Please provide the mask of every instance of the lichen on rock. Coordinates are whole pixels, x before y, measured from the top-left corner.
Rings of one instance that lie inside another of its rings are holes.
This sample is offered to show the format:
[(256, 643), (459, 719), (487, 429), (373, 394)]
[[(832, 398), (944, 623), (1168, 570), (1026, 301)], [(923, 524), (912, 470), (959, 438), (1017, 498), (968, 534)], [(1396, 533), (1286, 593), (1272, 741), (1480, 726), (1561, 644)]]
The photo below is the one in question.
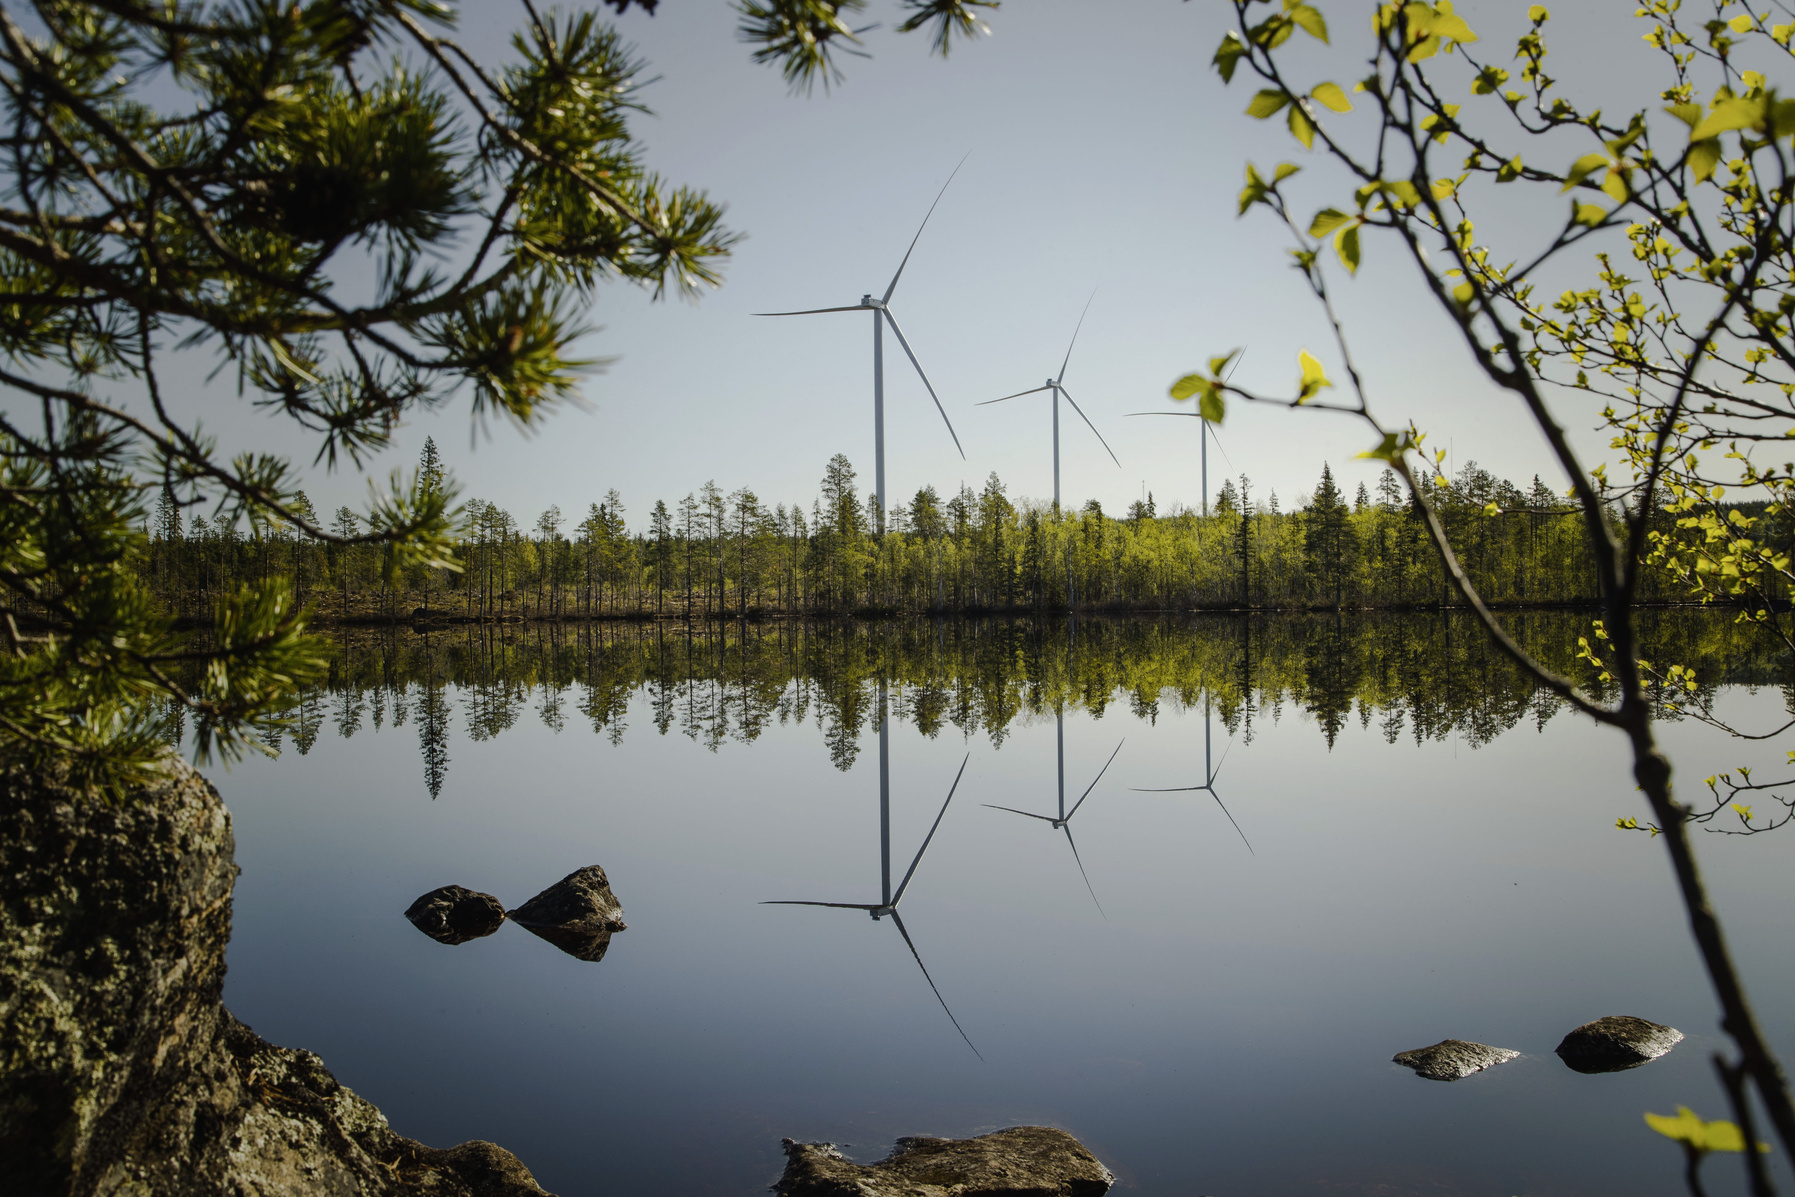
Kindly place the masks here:
[(51, 779), (15, 769), (0, 771), (0, 1191), (11, 1197), (89, 1197), (96, 1194), (173, 1197), (210, 1193), (471, 1197), (544, 1197), (527, 1169), (504, 1149), (479, 1141), (440, 1151), (398, 1135), (374, 1106), (338, 1083), (315, 1054), (269, 1045), (220, 1004), (235, 876), (230, 818), (215, 789), (194, 771), (171, 759), (164, 783), (114, 804), (89, 799)]
[(1115, 1180), (1104, 1165), (1071, 1134), (1054, 1128), (1023, 1125), (964, 1140), (918, 1136), (899, 1139), (891, 1156), (867, 1166), (848, 1161), (832, 1144), (783, 1141), (788, 1163), (774, 1190), (778, 1197), (1103, 1197)]

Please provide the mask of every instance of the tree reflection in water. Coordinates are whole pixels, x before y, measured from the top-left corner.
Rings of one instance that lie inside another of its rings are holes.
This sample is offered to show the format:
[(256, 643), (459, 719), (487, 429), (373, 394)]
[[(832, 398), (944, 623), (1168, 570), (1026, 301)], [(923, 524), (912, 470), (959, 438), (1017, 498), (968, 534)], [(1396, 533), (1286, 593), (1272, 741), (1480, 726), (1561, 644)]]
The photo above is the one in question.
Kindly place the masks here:
[[(435, 795), (448, 780), (450, 726), (458, 712), (472, 741), (503, 735), (532, 705), (553, 725), (575, 720), (559, 696), (571, 688), (580, 717), (614, 744), (624, 739), (631, 698), (643, 697), (656, 735), (678, 731), (713, 751), (728, 742), (752, 742), (769, 726), (813, 721), (836, 768), (853, 768), (867, 723), (883, 711), (933, 738), (949, 727), (1000, 746), (1018, 720), (1077, 708), (1099, 716), (1117, 701), (1150, 723), (1163, 710), (1206, 711), (1228, 735), (1250, 743), (1255, 718), (1293, 706), (1308, 715), (1330, 746), (1351, 717), (1393, 742), (1406, 734), (1419, 743), (1457, 736), (1475, 747), (1526, 721), (1542, 727), (1564, 708), (1451, 613), (1044, 620), (993, 619), (680, 625), (625, 622), (457, 626), (442, 630), (332, 631), (333, 660), (327, 683), (298, 695), (287, 715), (292, 736), (308, 748), (330, 705), (344, 727), (356, 726), (365, 699), (377, 731), (388, 713), (395, 728), (416, 708), (426, 792)], [(1669, 608), (1644, 614), (1648, 658), (1693, 663), (1703, 699), (1725, 683), (1788, 686), (1787, 666), (1761, 637), (1745, 636), (1722, 615)], [(1507, 613), (1514, 635), (1530, 653), (1600, 697), (1603, 684), (1576, 654), (1577, 638), (1590, 630), (1584, 613), (1555, 611)], [(189, 726), (171, 709), (164, 726), (173, 741)], [(1204, 785), (1188, 788), (1215, 793), (1207, 758)]]

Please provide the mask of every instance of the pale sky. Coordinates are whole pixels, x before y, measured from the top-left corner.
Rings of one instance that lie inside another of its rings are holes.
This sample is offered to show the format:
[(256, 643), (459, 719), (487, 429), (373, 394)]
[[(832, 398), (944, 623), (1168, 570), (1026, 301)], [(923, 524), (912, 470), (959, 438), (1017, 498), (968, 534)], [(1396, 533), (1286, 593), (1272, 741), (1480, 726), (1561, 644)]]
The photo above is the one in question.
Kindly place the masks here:
[[(1095, 496), (1113, 513), (1150, 488), (1161, 505), (1199, 502), (1196, 420), (1124, 419), (1123, 413), (1171, 408), (1167, 385), (1213, 353), (1246, 346), (1237, 382), (1288, 391), (1300, 347), (1314, 351), (1338, 378), (1339, 361), (1268, 212), (1235, 215), (1245, 161), (1306, 163), (1307, 211), (1349, 196), (1275, 121), (1244, 117), (1251, 81), (1224, 88), (1208, 64), (1229, 10), (1213, 0), (1011, 0), (990, 17), (993, 36), (932, 58), (924, 35), (896, 35), (901, 14), (892, 0), (869, 4), (871, 60), (844, 58), (849, 77), (829, 94), (791, 95), (776, 70), (752, 65), (725, 0), (664, 0), (653, 18), (633, 10), (617, 22), (660, 78), (643, 95), (656, 114), (635, 124), (650, 166), (727, 204), (729, 225), (746, 233), (721, 288), (698, 303), (659, 302), (624, 284), (601, 288), (589, 318), (603, 329), (581, 349), (618, 360), (586, 384), (587, 411), (564, 410), (532, 437), (501, 423), (475, 441), (465, 400), (410, 422), (376, 470), (413, 465), (426, 434), (434, 437), (468, 494), (496, 501), (527, 525), (551, 502), (573, 517), (616, 487), (638, 529), (657, 497), (672, 502), (712, 478), (726, 491), (746, 484), (766, 502), (811, 503), (826, 459), (845, 451), (870, 489), (873, 474), (870, 317), (860, 313), (771, 320), (750, 312), (848, 304), (883, 290), (930, 203), (960, 158), (971, 153), (919, 243), (892, 304), (966, 447), (963, 462), (898, 347), (887, 337), (887, 454), (893, 502), (932, 482), (945, 493), (997, 470), (1014, 498), (1051, 496), (1050, 422), (1045, 395), (982, 408), (975, 403), (1038, 385), (1056, 371), (1086, 297), (1096, 293), (1067, 376), (1068, 387), (1122, 459), (1119, 470), (1070, 411), (1062, 411), (1063, 491), (1070, 505)], [(1469, 459), (1525, 485), (1536, 471), (1563, 488), (1525, 414), (1480, 379), (1394, 249), (1369, 240), (1360, 277), (1335, 283), (1372, 395), (1388, 421), (1416, 418), (1460, 466)], [(1212, 491), (1231, 467), (1294, 507), (1330, 461), (1348, 494), (1376, 470), (1352, 457), (1369, 443), (1362, 426), (1323, 413), (1232, 410), (1211, 459)], [(1578, 0), (1548, 28), (1569, 43), (1605, 15), (1619, 32), (1592, 62), (1602, 82), (1631, 84), (1653, 60), (1630, 20), (1633, 4)], [(310, 454), (282, 423), (214, 387), (197, 400), (224, 442)], [(1457, 8), (1482, 33), (1485, 56), (1507, 64), (1528, 4), (1465, 0)], [(462, 37), (491, 55), (521, 15), (521, 5), (470, 5)], [(321, 512), (360, 498), (366, 485), (354, 475), (313, 473), (308, 484)], [(1329, 5), (1337, 45), (1364, 45), (1363, 4)], [(1297, 36), (1305, 63), (1350, 87), (1361, 59), (1316, 60)], [(1504, 194), (1491, 215), (1522, 222)]]

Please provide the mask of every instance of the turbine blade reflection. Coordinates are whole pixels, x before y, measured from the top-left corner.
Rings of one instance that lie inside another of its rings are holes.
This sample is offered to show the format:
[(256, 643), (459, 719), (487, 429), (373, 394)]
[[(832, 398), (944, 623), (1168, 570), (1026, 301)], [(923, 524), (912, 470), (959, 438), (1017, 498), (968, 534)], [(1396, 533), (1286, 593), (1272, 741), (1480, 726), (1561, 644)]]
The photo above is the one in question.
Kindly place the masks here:
[(982, 1062), (983, 1057), (959, 1023), (948, 1006), (939, 989), (921, 960), (915, 945), (895, 908), (891, 913), (892, 919), (942, 1008), (967, 1045)]

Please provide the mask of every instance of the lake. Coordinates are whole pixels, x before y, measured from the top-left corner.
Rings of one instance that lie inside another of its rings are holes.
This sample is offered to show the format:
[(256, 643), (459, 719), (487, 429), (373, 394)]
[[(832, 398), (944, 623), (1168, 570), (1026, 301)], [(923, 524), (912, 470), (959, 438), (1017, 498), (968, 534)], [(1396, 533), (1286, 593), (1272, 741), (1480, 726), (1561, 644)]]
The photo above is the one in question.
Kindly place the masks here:
[[(240, 866), (225, 1002), (271, 1042), (310, 1049), (405, 1134), (439, 1147), (478, 1137), (507, 1146), (561, 1197), (762, 1193), (782, 1169), (781, 1137), (835, 1141), (855, 1160), (878, 1159), (901, 1134), (964, 1136), (1026, 1122), (1071, 1130), (1138, 1194), (1681, 1194), (1681, 1152), (1642, 1123), (1643, 1111), (1727, 1117), (1709, 1057), (1724, 1044), (1660, 843), (1614, 822), (1644, 814), (1619, 736), (1573, 716), (1487, 648), (1466, 619), (1441, 615), (727, 626), (514, 625), (338, 635), (330, 680), (295, 706), (278, 757), (207, 769), (233, 810)], [(1795, 1055), (1790, 833), (1698, 835), (1697, 846), (1763, 1018), (1785, 1059)], [(579, 961), (516, 926), (453, 948), (426, 938), (401, 915), (420, 893), (451, 883), (494, 894), (509, 907), (585, 865), (603, 865), (629, 921), (600, 962)], [(1787, 665), (1714, 616), (1666, 611), (1651, 618), (1653, 660), (1694, 664), (1716, 712), (1758, 731), (1788, 718)], [(1688, 1035), (1670, 1055), (1626, 1073), (1580, 1075), (1552, 1054), (1565, 1031), (1611, 1013), (1640, 1015)], [(1660, 728), (1684, 784), (1742, 763), (1770, 775), (1786, 753), (1683, 719)], [(1389, 1058), (1448, 1037), (1517, 1049), (1521, 1058), (1451, 1084), (1422, 1080)], [(1588, 617), (1565, 613), (1515, 617), (1522, 641), (1567, 671)], [(1711, 1194), (1744, 1192), (1736, 1155), (1707, 1162)], [(772, 902), (887, 904), (898, 913)]]

